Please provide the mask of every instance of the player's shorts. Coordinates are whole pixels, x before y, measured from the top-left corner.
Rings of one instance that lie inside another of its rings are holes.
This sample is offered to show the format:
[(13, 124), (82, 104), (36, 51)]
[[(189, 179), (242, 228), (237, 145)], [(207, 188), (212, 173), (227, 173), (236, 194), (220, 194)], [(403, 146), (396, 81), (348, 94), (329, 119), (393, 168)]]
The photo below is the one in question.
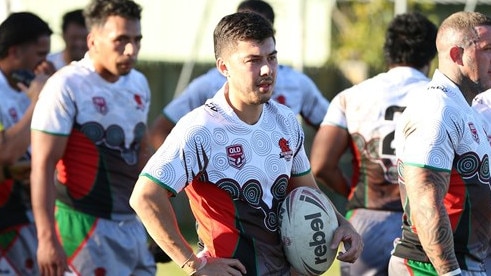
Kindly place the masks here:
[(388, 266), (393, 248), (393, 243), (395, 239), (401, 236), (402, 232), (401, 223), (402, 225), (402, 212), (361, 209), (355, 209), (347, 213), (347, 216), (354, 227), (361, 236), (364, 244), (364, 248), (362, 253), (355, 263), (340, 262), (341, 276), (376, 275), (388, 275)]
[[(37, 244), (38, 244), (37, 240), (36, 229), (34, 223), (23, 225), (0, 232), (0, 275), (39, 275), (39, 271), (36, 258)], [(30, 213), (29, 216), (32, 220), (32, 216)]]
[[(392, 256), (390, 260), (389, 267), (389, 276), (427, 276), (438, 275), (435, 269), (431, 263), (421, 262), (412, 260), (408, 260), (397, 256)], [(462, 270), (460, 275), (465, 276), (487, 276), (486, 272), (482, 271), (472, 271)]]
[(55, 214), (56, 222), (56, 226), (59, 232), (61, 242), (67, 255), (69, 267), (72, 272), (65, 275), (155, 275), (156, 271), (156, 265), (147, 245), (147, 234), (140, 220), (134, 215), (129, 215), (117, 220), (110, 220), (99, 218), (76, 211), (70, 207), (62, 203), (57, 201)]

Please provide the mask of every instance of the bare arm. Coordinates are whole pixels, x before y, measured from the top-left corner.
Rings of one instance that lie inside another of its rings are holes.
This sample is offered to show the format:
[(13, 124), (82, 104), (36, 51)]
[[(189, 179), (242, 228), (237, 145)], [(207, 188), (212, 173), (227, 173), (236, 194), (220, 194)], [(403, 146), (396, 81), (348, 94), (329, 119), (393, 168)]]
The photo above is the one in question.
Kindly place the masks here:
[(175, 125), (175, 124), (170, 121), (162, 115), (159, 115), (155, 120), (149, 130), (150, 140), (151, 145), (155, 148), (153, 149), (158, 149), (160, 146), (165, 140)]
[(140, 145), (139, 158), (138, 162), (139, 166), (139, 169), (142, 170), (145, 165), (154, 152), (154, 148), (151, 144), (150, 137), (148, 132), (148, 130), (142, 138)]
[[(330, 200), (330, 203), (335, 211), (339, 226), (336, 230), (331, 244), (331, 249), (337, 249), (342, 241), (345, 245), (346, 252), (339, 252), (337, 259), (344, 262), (350, 262), (352, 263), (358, 259), (362, 252), (363, 248), (363, 243), (360, 235), (356, 231), (348, 220), (341, 215), (337, 210), (334, 204)], [(291, 177), (288, 186), (288, 191), (301, 186), (307, 186), (318, 189), (318, 187), (314, 179), (313, 175), (311, 173), (297, 177)]]
[(195, 275), (241, 275), (246, 273), (245, 267), (236, 259), (209, 259), (207, 263), (203, 264), (201, 260), (195, 255), (191, 247), (180, 232), (174, 212), (169, 198), (171, 194), (166, 190), (146, 177), (141, 176), (136, 183), (130, 199), (130, 204), (141, 219), (151, 237), (168, 255), (173, 260), (189, 274), (196, 270)]
[(348, 131), (339, 127), (327, 125), (322, 125), (316, 134), (312, 146), (310, 160), (313, 174), (319, 182), (329, 187), (339, 194), (347, 197), (349, 194), (349, 185), (339, 166), (339, 161), (348, 147), (349, 135)]
[(56, 162), (61, 158), (65, 150), (67, 142), (67, 137), (63, 136), (55, 136), (38, 131), (32, 131), (31, 135), (32, 145), (32, 161), (31, 184), (32, 205), (37, 231), (39, 245), (37, 254), (41, 275), (63, 275), (63, 272), (67, 270), (66, 256), (57, 237), (55, 227), (54, 209), (56, 193), (55, 192), (55, 187), (53, 182)]
[(450, 172), (440, 172), (412, 166), (404, 166), (404, 173), (406, 193), (408, 198), (411, 212), (411, 219), (418, 232), (418, 236), (422, 245), (432, 264), (440, 275), (453, 271), (459, 268), (454, 250), (453, 233), (448, 214), (445, 208), (443, 201), (449, 187)]

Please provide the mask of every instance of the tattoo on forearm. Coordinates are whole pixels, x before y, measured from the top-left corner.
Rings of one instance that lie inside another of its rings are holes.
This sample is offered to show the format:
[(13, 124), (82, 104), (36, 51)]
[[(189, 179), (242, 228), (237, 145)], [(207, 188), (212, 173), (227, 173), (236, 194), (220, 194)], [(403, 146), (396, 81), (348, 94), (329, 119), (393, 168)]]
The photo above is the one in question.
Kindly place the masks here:
[(437, 172), (425, 169), (417, 168), (406, 168), (406, 188), (410, 203), (411, 211), (411, 217), (417, 229), (419, 238), (428, 257), (439, 273), (445, 273), (459, 268), (454, 252), (453, 235), (452, 228), (443, 200), (448, 190), (450, 177), (449, 172)]

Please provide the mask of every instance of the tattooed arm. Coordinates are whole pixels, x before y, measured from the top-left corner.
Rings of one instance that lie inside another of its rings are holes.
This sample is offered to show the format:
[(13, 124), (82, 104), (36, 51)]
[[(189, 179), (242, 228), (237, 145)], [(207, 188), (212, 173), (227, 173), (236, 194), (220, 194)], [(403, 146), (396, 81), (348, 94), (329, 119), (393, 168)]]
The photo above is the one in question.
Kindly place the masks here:
[(450, 172), (445, 172), (437, 171), (411, 166), (405, 166), (404, 171), (405, 186), (411, 212), (411, 219), (417, 231), (419, 238), (424, 250), (438, 273), (440, 275), (459, 269), (459, 266), (455, 255), (454, 248), (453, 233), (448, 214), (445, 208), (443, 201), (449, 187)]

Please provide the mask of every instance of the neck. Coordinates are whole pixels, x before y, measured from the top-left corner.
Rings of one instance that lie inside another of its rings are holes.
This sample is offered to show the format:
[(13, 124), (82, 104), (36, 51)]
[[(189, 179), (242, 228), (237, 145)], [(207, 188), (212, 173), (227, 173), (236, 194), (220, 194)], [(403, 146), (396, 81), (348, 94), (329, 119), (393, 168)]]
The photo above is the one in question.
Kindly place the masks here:
[(256, 124), (259, 120), (260, 117), (263, 110), (263, 104), (256, 104), (258, 105), (251, 104), (247, 104), (239, 101), (237, 102), (235, 98), (231, 98), (227, 88), (225, 91), (225, 97), (227, 102), (239, 118), (239, 119), (247, 124), (252, 125)]
[(475, 96), (481, 92), (483, 92), (483, 90), (479, 82), (472, 81), (471, 79), (462, 75), (460, 79), (460, 82), (458, 82), (458, 86), (469, 105), (472, 105), (472, 102)]

